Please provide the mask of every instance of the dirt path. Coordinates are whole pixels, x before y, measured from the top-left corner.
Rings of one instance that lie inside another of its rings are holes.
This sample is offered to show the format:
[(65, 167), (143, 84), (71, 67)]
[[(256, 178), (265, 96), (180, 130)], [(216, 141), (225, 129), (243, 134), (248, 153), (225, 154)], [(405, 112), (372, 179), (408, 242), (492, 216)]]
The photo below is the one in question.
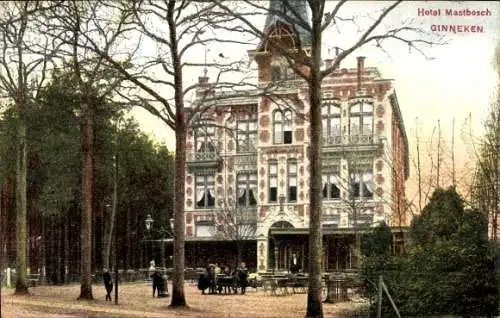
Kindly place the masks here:
[[(42, 286), (31, 288), (31, 296), (14, 296), (12, 290), (2, 291), (2, 318), (30, 318), (34, 317), (51, 318), (67, 318), (82, 317), (93, 318), (138, 317), (142, 318), (171, 317), (205, 318), (228, 317), (287, 318), (304, 317), (305, 313), (307, 296), (303, 294), (284, 296), (270, 296), (263, 291), (250, 290), (246, 295), (203, 295), (192, 285), (186, 284), (186, 298), (190, 307), (186, 309), (168, 309), (169, 298), (158, 299), (152, 297), (151, 287), (145, 284), (124, 284), (119, 287), (119, 305), (104, 300), (104, 286), (93, 286), (94, 301), (79, 301), (75, 300), (79, 293), (79, 285), (55, 286)], [(347, 303), (340, 304), (324, 304), (325, 317), (341, 317), (356, 308), (360, 308), (363, 304)]]

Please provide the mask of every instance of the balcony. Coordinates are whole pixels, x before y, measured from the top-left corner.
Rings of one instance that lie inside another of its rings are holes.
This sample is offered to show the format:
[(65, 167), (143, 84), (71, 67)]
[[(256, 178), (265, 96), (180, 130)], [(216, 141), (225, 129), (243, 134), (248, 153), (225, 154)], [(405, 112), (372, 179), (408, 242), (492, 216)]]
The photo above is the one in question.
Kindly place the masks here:
[(323, 141), (323, 145), (326, 146), (332, 146), (339, 145), (343, 144), (343, 139), (341, 135), (338, 135), (328, 136), (324, 134)]
[(374, 136), (371, 134), (365, 134), (361, 135), (350, 135), (349, 134), (348, 143), (353, 145), (364, 144), (372, 144), (374, 141)]
[(192, 172), (198, 170), (211, 170), (220, 171), (222, 164), (222, 159), (218, 153), (213, 151), (201, 152), (195, 151), (191, 151), (186, 153), (186, 163), (189, 171)]
[(345, 135), (341, 136), (339, 135), (327, 136), (323, 137), (323, 142), (322, 153), (332, 153), (348, 151), (352, 150), (353, 151), (370, 151), (381, 150), (380, 146), (382, 145), (381, 140), (372, 134), (353, 134), (349, 135)]

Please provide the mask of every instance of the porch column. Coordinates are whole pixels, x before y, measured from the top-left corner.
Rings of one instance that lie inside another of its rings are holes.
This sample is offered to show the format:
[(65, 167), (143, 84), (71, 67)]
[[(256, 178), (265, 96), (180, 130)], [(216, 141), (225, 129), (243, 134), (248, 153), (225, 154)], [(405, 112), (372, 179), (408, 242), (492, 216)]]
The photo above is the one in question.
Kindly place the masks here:
[(260, 272), (264, 272), (268, 270), (267, 266), (268, 264), (268, 247), (269, 249), (268, 240), (269, 238), (265, 236), (259, 236), (257, 240), (257, 271)]

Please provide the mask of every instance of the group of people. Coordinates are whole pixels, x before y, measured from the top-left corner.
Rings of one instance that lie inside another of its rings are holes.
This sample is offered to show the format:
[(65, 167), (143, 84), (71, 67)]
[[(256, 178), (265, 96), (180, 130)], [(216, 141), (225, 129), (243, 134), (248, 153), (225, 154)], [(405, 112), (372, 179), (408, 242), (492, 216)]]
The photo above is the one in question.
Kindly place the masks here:
[[(223, 270), (217, 264), (208, 264), (204, 273), (199, 276), (198, 287), (204, 295), (207, 288), (211, 294), (220, 293), (224, 290), (227, 293), (232, 291), (237, 294), (239, 287), (241, 291), (241, 294), (245, 294), (246, 289), (249, 285), (248, 278), (248, 270), (244, 261), (237, 268), (236, 270), (232, 271), (229, 266), (225, 266)], [(168, 291), (165, 276), (161, 275), (160, 271), (155, 268), (154, 262), (151, 262), (150, 270), (153, 290), (153, 297), (157, 296), (159, 298), (168, 296)], [(103, 269), (103, 279), (106, 291), (106, 301), (111, 301), (111, 293), (113, 289), (113, 284), (111, 275), (107, 269)]]
[(241, 294), (245, 294), (247, 286), (249, 285), (248, 280), (248, 270), (245, 263), (243, 261), (236, 270), (232, 271), (229, 266), (225, 266), (223, 270), (217, 264), (209, 264), (206, 268), (205, 272), (200, 275), (198, 282), (198, 288), (204, 294), (207, 289), (210, 294), (220, 293), (224, 290), (225, 293), (231, 292), (231, 288), (235, 294), (240, 287)]

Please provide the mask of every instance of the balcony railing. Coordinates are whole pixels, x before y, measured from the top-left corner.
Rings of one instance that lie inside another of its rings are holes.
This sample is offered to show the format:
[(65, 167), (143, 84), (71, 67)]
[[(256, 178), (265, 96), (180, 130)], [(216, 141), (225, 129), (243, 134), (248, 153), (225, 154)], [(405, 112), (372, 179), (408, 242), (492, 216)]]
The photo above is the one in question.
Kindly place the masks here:
[(220, 156), (217, 152), (202, 152), (192, 151), (187, 154), (187, 161), (193, 162), (206, 161), (215, 161), (219, 160)]
[(374, 140), (374, 139), (372, 134), (365, 134), (361, 135), (352, 135), (348, 136), (349, 138), (348, 142), (351, 144), (372, 144)]
[(338, 145), (342, 144), (342, 141), (343, 139), (341, 135), (333, 135), (329, 136), (325, 135), (323, 137), (323, 144), (326, 146), (334, 145)]
[(222, 159), (217, 152), (199, 152), (194, 151), (186, 153), (186, 160), (187, 166), (190, 172), (193, 172), (197, 170), (204, 170), (208, 169), (215, 170), (219, 171), (221, 169)]
[(375, 140), (373, 134), (365, 134), (363, 135), (346, 135), (342, 136), (338, 135), (329, 135), (331, 136), (325, 135), (323, 137), (323, 144), (324, 146), (347, 145), (351, 144), (352, 145), (362, 145), (373, 144)]

